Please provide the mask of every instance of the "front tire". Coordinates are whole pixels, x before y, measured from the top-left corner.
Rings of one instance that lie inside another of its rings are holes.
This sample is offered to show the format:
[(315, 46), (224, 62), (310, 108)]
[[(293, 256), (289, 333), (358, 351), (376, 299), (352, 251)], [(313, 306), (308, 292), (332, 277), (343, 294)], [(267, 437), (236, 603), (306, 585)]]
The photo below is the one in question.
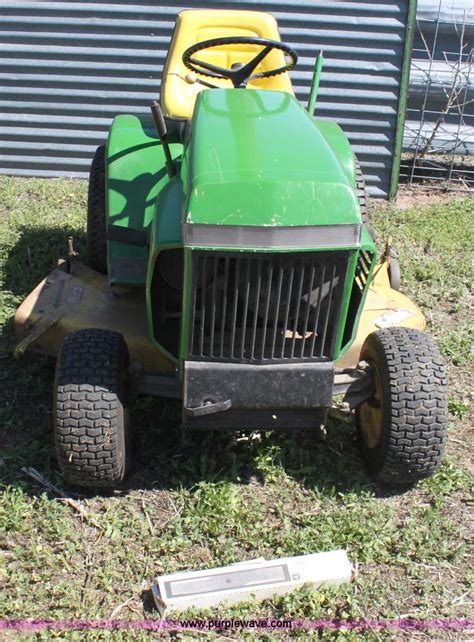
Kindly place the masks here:
[(116, 332), (102, 329), (86, 329), (69, 334), (64, 341), (56, 367), (54, 403), (54, 435), (59, 464), (65, 480), (70, 483), (86, 487), (114, 487), (124, 479), (127, 467), (128, 410), (125, 399), (128, 364), (128, 350), (122, 335)]
[(376, 479), (382, 482), (404, 484), (413, 483), (433, 474), (441, 461), (446, 439), (448, 418), (447, 407), (447, 388), (443, 360), (433, 339), (428, 335), (417, 330), (393, 327), (381, 330), (368, 336), (361, 351), (361, 360), (367, 362), (372, 371), (374, 383), (373, 396), (356, 409), (356, 419), (361, 453), (369, 473)]

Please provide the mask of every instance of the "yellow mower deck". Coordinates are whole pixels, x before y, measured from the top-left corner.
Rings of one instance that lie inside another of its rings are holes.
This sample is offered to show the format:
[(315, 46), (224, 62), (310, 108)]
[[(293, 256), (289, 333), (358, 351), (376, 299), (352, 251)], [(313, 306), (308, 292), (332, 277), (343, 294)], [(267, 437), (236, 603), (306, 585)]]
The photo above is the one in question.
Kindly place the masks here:
[[(173, 374), (176, 368), (148, 338), (146, 322), (146, 307), (143, 288), (109, 288), (108, 279), (76, 260), (72, 260), (69, 274), (64, 261), (44, 279), (38, 285), (21, 304), (15, 315), (15, 330), (18, 343), (15, 354), (22, 354), (27, 349), (55, 356), (59, 353), (63, 339), (69, 333), (85, 328), (101, 328), (115, 330), (123, 335), (128, 346), (131, 362), (140, 363), (144, 371), (150, 373)], [(391, 288), (388, 272), (389, 258), (376, 268), (374, 279), (369, 289), (360, 321), (356, 339), (351, 347), (337, 363), (338, 367), (356, 367), (362, 345), (367, 335), (383, 327), (402, 326), (424, 330), (426, 323), (421, 311), (407, 296)]]
[(15, 329), (17, 341), (16, 354), (21, 354), (27, 349), (54, 356), (58, 355), (64, 338), (69, 333), (86, 328), (100, 328), (118, 331), (123, 335), (128, 346), (131, 363), (136, 362), (141, 364), (146, 372), (159, 372), (165, 374), (173, 374), (175, 370), (174, 364), (164, 357), (155, 345), (148, 339), (146, 307), (143, 288), (109, 288), (108, 277), (100, 274), (76, 260), (72, 260), (69, 274), (65, 269), (65, 263), (51, 272), (28, 296), (15, 313)]

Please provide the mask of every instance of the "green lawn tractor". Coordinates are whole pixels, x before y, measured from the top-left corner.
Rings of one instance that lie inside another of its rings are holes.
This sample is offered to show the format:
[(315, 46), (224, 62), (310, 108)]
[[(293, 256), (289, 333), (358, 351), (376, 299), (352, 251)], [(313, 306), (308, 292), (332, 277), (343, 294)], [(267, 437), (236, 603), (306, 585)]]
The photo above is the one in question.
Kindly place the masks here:
[(447, 395), (443, 362), (433, 340), (422, 332), (426, 324), (418, 307), (399, 291), (398, 265), (388, 250), (379, 257), (367, 215), (363, 176), (346, 137), (335, 122), (312, 117), (321, 65), (316, 63), (308, 111), (295, 98), (288, 72), (297, 63), (297, 53), (280, 39), (276, 22), (270, 14), (248, 11), (191, 10), (179, 14), (164, 71), (160, 101), (152, 104), (150, 116), (118, 115), (112, 123), (106, 146), (98, 148), (91, 168), (88, 211), (88, 266), (79, 261), (70, 242), (69, 254), (29, 295), (16, 313), (17, 353), (30, 349), (58, 357), (54, 389), (54, 431), (59, 464), (67, 482), (88, 487), (114, 487), (124, 479), (129, 458), (129, 406), (137, 394), (153, 395), (181, 400), (183, 429), (234, 430), (321, 429), (335, 397), (356, 420), (362, 457), (371, 475), (382, 482), (411, 483), (432, 474), (442, 458), (447, 422)]

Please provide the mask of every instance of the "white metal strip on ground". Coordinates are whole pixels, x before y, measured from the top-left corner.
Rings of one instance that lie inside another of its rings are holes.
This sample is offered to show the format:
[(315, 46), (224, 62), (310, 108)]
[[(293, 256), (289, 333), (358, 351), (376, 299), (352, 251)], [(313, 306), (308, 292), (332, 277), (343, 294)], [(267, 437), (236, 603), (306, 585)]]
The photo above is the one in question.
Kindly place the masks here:
[(222, 603), (230, 605), (251, 599), (261, 600), (270, 598), (275, 595), (286, 595), (304, 584), (311, 584), (314, 588), (328, 584), (338, 584), (350, 581), (355, 573), (344, 549), (332, 551), (272, 560), (258, 559), (210, 570), (182, 572), (158, 577), (157, 582), (152, 589), (156, 605), (162, 614), (166, 611), (182, 611), (193, 608), (204, 608), (216, 606)]

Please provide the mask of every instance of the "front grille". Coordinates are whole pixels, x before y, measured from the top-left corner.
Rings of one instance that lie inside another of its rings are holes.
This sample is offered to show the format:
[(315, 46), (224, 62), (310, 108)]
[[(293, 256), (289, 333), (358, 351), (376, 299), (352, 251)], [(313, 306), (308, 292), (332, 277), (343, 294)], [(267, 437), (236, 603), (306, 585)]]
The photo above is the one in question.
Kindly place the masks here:
[(373, 252), (361, 250), (359, 254), (356, 266), (355, 275), (355, 284), (361, 293), (362, 295), (365, 290), (368, 280), (373, 259)]
[(369, 278), (372, 265), (374, 258), (374, 253), (367, 250), (361, 250), (358, 256), (352, 288), (351, 294), (342, 343), (343, 347), (351, 341), (355, 328), (357, 317), (360, 311), (362, 302), (369, 282)]
[(259, 363), (332, 359), (350, 252), (327, 252), (262, 254), (194, 251), (192, 263), (192, 314), (189, 359), (246, 363)]

